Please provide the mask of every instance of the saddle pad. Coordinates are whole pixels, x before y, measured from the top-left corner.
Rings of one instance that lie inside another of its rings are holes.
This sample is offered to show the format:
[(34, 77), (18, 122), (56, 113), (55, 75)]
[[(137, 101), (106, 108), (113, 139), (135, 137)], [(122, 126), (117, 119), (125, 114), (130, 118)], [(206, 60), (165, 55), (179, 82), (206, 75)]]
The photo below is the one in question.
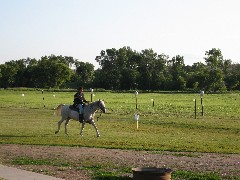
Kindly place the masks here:
[(78, 111), (80, 110), (72, 105), (70, 105), (69, 108), (70, 109), (74, 111), (80, 112)]

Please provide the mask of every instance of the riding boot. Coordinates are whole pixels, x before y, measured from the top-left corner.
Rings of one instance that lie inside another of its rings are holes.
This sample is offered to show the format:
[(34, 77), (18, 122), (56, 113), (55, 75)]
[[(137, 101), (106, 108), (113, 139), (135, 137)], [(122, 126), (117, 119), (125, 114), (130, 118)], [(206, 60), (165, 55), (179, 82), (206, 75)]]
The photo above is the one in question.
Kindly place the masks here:
[(82, 123), (83, 123), (83, 114), (79, 114), (79, 122)]

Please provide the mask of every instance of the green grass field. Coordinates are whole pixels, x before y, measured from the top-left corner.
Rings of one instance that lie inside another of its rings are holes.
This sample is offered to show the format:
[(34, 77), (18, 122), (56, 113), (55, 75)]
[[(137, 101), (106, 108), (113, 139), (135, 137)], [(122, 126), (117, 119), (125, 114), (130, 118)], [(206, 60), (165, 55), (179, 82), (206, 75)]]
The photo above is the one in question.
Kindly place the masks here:
[[(139, 93), (138, 98), (138, 111), (136, 111), (136, 99), (134, 93), (125, 93), (95, 92), (94, 101), (98, 99), (104, 99), (108, 112), (102, 115), (96, 123), (101, 134), (101, 138), (96, 138), (96, 134), (94, 128), (90, 125), (86, 125), (83, 138), (79, 135), (80, 127), (79, 123), (75, 121), (71, 121), (68, 126), (68, 137), (64, 133), (64, 127), (62, 123), (60, 134), (55, 135), (54, 133), (57, 127), (57, 123), (60, 117), (54, 116), (54, 109), (59, 104), (72, 104), (74, 92), (54, 92), (28, 91), (23, 89), (18, 91), (10, 90), (0, 90), (0, 143), (19, 144), (29, 144), (48, 145), (100, 147), (125, 149), (182, 151), (229, 153), (240, 153), (240, 143), (239, 139), (240, 131), (240, 97), (239, 93), (227, 94), (205, 94), (203, 98), (204, 112), (204, 116), (201, 115), (201, 107), (199, 94), (183, 94), (177, 93), (173, 94), (155, 93)], [(139, 125), (139, 129), (136, 129), (136, 122), (134, 119), (135, 112), (140, 114)], [(194, 111), (194, 103), (193, 99), (197, 99), (197, 117), (195, 120)], [(90, 93), (86, 91), (85, 96), (90, 101)], [(152, 105), (154, 99), (154, 108)], [(100, 116), (98, 112), (96, 116)]]

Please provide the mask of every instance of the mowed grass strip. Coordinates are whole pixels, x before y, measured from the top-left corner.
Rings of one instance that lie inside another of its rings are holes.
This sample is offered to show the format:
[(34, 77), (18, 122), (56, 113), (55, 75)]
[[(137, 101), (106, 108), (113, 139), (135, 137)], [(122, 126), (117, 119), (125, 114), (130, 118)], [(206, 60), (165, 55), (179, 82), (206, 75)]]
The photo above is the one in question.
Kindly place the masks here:
[[(1, 90), (0, 95), (1, 100), (0, 107), (0, 121), (1, 125), (0, 134), (0, 143), (52, 145), (98, 147), (127, 149), (150, 150), (188, 151), (207, 152), (230, 153), (240, 153), (240, 144), (239, 140), (240, 128), (240, 115), (239, 94), (233, 94), (205, 95), (203, 100), (204, 106), (204, 116), (201, 116), (201, 108), (200, 99), (198, 94), (170, 94), (148, 93), (138, 95), (138, 110), (136, 111), (136, 102), (135, 95), (131, 93), (112, 93), (108, 92), (104, 93), (96, 92), (93, 100), (104, 99), (109, 112), (105, 114), (96, 113), (100, 120), (95, 119), (101, 134), (101, 138), (96, 138), (96, 133), (93, 126), (86, 124), (83, 137), (79, 136), (80, 128), (80, 124), (76, 121), (71, 121), (68, 126), (68, 137), (64, 133), (64, 122), (58, 135), (54, 134), (60, 117), (54, 116), (54, 109), (60, 103), (71, 104), (73, 93), (65, 92), (45, 92), (42, 95), (41, 91), (9, 91)], [(140, 114), (139, 125), (139, 129), (136, 129), (136, 122), (134, 118), (135, 113)], [(197, 99), (197, 119), (194, 118), (194, 104), (193, 99)], [(86, 91), (85, 96), (90, 100), (90, 93)], [(154, 106), (151, 104), (154, 99)]]

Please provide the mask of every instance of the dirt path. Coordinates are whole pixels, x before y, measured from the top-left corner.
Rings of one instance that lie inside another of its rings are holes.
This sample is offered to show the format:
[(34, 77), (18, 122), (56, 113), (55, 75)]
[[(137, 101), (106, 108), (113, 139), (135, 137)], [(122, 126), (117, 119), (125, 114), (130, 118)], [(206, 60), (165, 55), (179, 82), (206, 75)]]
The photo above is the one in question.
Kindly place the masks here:
[[(182, 170), (200, 172), (215, 172), (220, 174), (223, 178), (226, 176), (231, 176), (240, 177), (240, 154), (225, 154), (181, 152), (159, 152), (137, 151), (129, 150), (107, 149), (96, 148), (74, 147), (46, 146), (18, 145), (10, 145), (0, 144), (0, 163), (20, 168), (54, 176), (59, 178), (68, 179), (79, 179), (84, 180), (91, 179), (91, 171), (80, 167), (94, 164), (99, 165), (106, 165), (113, 168), (113, 171), (120, 167), (164, 167), (172, 169), (174, 171)], [(70, 164), (65, 166), (53, 165), (13, 165), (12, 161), (18, 157), (29, 157), (33, 159), (41, 159), (60, 162)], [(131, 177), (131, 173), (125, 174)]]

